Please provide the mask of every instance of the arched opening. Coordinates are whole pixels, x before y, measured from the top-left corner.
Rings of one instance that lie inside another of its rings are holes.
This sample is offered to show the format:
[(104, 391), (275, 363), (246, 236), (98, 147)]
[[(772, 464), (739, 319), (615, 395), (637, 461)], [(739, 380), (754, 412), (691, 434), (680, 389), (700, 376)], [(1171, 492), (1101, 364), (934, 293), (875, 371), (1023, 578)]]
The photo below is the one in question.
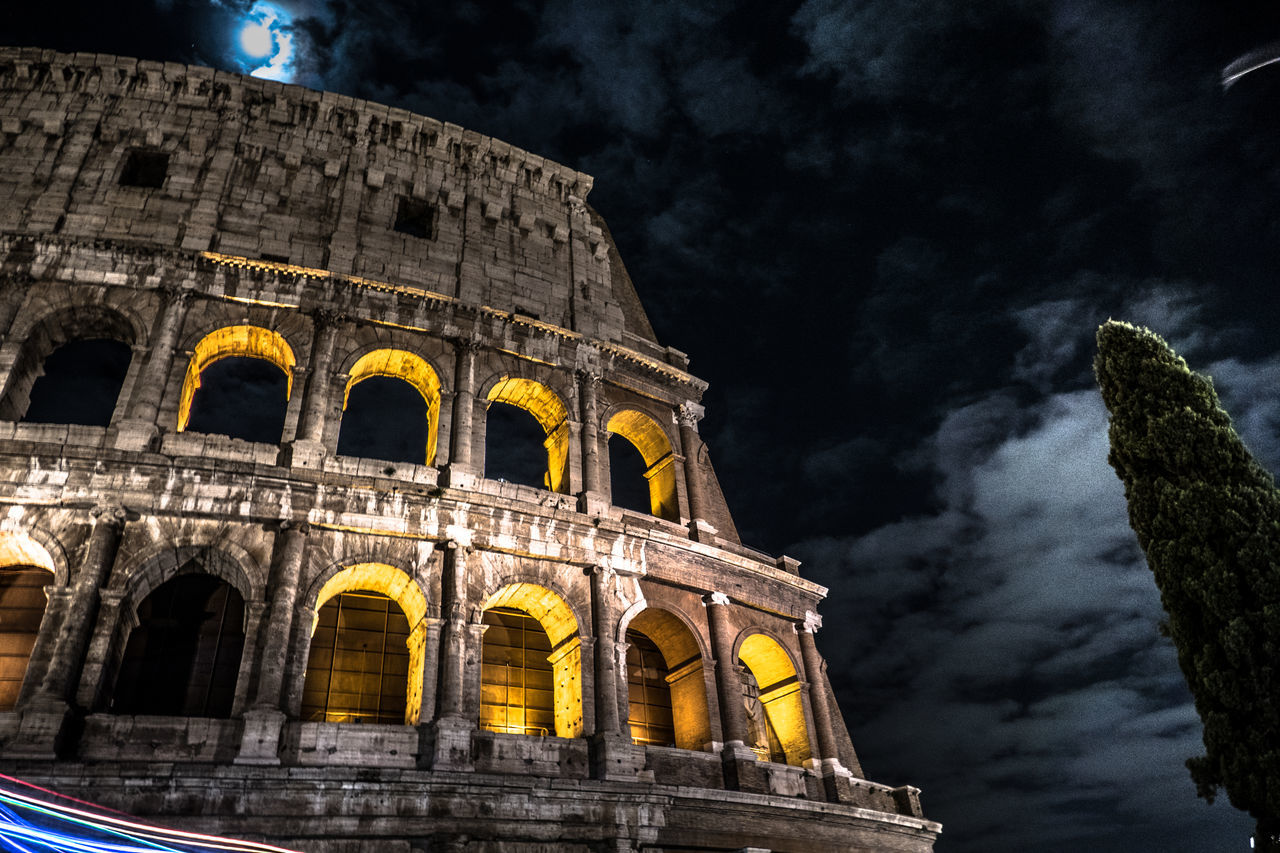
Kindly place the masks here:
[(638, 743), (671, 744), (683, 749), (702, 750), (712, 741), (703, 658), (696, 640), (687, 626), (670, 612), (648, 607), (631, 620), (626, 633), (629, 695), (629, 718), (633, 740)]
[(480, 728), (497, 732), (578, 737), (582, 734), (581, 646), (577, 621), (564, 601), (556, 593), (535, 584), (516, 583), (504, 587), (492, 595), (485, 604), (485, 631), (482, 642)]
[(426, 599), (417, 584), (405, 573), (386, 564), (366, 563), (348, 567), (330, 578), (317, 593), (317, 613), (304, 681), (301, 715), (304, 720), (325, 722), (416, 724), (420, 718), (424, 668)]
[(8, 533), (0, 535), (0, 711), (11, 711), (17, 704), (47, 604), (44, 587), (53, 581), (54, 563), (47, 550), (26, 535)]
[(440, 383), (434, 370), (420, 356), (401, 350), (381, 349), (365, 354), (352, 366), (344, 397), (344, 411), (337, 450), (340, 454), (431, 465), (435, 460), (440, 400)]
[[(623, 470), (615, 472), (613, 468), (615, 456), (613, 436), (619, 436), (632, 446), (644, 462), (639, 476), (647, 483), (647, 511), (657, 517), (675, 521), (679, 516), (676, 488), (674, 457), (669, 439), (658, 424), (650, 416), (635, 410), (621, 410), (609, 419), (606, 429), (610, 437), (611, 486), (628, 474), (625, 460)], [(622, 496), (626, 497), (628, 491), (633, 491), (637, 484), (632, 473), (632, 483), (623, 487)], [(619, 493), (615, 491), (615, 504)]]
[(799, 765), (811, 757), (811, 748), (805, 719), (799, 679), (790, 657), (776, 641), (764, 634), (752, 634), (743, 641), (739, 650), (739, 663), (742, 667), (743, 701), (747, 711), (749, 746), (754, 749), (762, 760)]
[(277, 333), (260, 327), (242, 325), (222, 328), (210, 333), (197, 344), (187, 370), (179, 403), (178, 431), (191, 431), (225, 435), (250, 441), (275, 443), (280, 440), (296, 362), (289, 344)]
[(116, 714), (155, 715), (225, 718), (230, 716), (244, 643), (244, 601), (239, 591), (220, 578), (201, 573), (176, 576), (157, 587), (137, 608), (137, 624), (128, 636), (110, 708)]
[(58, 347), (44, 361), (42, 374), (37, 377), (32, 387), (28, 409), (21, 419), (25, 422), (71, 424), (105, 427), (109, 425), (132, 358), (132, 348), (121, 341), (104, 338), (73, 340)]
[(650, 489), (644, 475), (648, 467), (638, 450), (628, 441), (609, 433), (607, 442), (609, 465), (611, 503), (616, 506), (639, 513), (651, 513)]
[[(569, 428), (567, 410), (558, 396), (544, 385), (527, 379), (506, 378), (493, 385), (488, 394), (488, 414), (486, 418), (485, 476), (492, 479), (506, 479), (563, 493), (568, 489), (567, 469)], [(536, 421), (540, 436), (521, 414), (509, 412), (510, 407), (522, 410)], [(539, 439), (544, 449), (541, 453), (532, 451)]]

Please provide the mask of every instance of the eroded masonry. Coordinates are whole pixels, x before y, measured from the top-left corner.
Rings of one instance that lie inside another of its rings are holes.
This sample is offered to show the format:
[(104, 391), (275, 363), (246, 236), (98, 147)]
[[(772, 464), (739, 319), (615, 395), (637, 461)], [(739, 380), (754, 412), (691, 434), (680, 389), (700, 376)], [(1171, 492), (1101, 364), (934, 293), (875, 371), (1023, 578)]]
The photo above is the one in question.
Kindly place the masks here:
[(148, 819), (312, 851), (929, 851), (940, 827), (922, 817), (917, 790), (865, 780), (814, 644), (824, 589), (800, 576), (795, 562), (742, 546), (697, 429), (705, 384), (689, 373), (686, 355), (658, 344), (603, 220), (586, 202), (592, 178), (485, 136), (385, 106), (197, 67), (0, 48), (0, 757), (6, 773)]

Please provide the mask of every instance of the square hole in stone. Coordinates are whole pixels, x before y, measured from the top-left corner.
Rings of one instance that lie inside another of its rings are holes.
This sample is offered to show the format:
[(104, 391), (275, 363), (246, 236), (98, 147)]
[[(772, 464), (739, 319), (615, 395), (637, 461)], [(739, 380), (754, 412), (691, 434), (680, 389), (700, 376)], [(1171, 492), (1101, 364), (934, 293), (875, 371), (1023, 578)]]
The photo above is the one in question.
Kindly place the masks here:
[(432, 238), (432, 230), (433, 210), (431, 205), (425, 201), (414, 199), (409, 197), (401, 196), (398, 200), (396, 216), (393, 228), (397, 232), (416, 237), (426, 239)]
[(130, 150), (119, 180), (119, 185), (148, 188), (161, 188), (167, 175), (169, 155), (163, 152), (135, 148)]

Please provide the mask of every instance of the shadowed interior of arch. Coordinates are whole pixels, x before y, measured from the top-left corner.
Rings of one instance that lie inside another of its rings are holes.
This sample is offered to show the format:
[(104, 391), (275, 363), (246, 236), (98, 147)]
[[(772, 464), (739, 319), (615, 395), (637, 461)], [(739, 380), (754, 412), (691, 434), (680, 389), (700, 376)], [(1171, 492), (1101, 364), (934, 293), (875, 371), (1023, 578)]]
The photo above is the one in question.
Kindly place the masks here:
[(202, 572), (175, 576), (152, 591), (137, 607), (137, 624), (128, 635), (109, 709), (116, 714), (160, 715), (224, 718), (230, 716), (245, 638), (244, 629), (245, 607), (241, 593), (222, 579)]
[(701, 651), (694, 636), (685, 623), (669, 611), (651, 607), (640, 612), (631, 620), (626, 631), (629, 716), (632, 737), (637, 743), (672, 744), (682, 749), (699, 750), (707, 749), (712, 740), (705, 673)]
[(132, 356), (132, 348), (118, 340), (102, 338), (72, 340), (60, 346), (45, 359), (42, 374), (37, 377), (31, 389), (29, 405), (22, 418), (23, 422), (109, 426)]
[(0, 533), (0, 711), (12, 710), (17, 704), (46, 607), (45, 586), (54, 582), (54, 562), (48, 551), (29, 536), (13, 533)]
[(339, 454), (418, 464), (434, 464), (440, 403), (440, 384), (436, 373), (422, 357), (404, 350), (380, 349), (365, 354), (351, 367), (344, 397), (343, 414), (338, 443)]
[(812, 755), (798, 676), (790, 657), (777, 641), (764, 634), (756, 633), (746, 638), (739, 648), (739, 662), (745, 669), (743, 683), (743, 701), (747, 708), (750, 745), (763, 759), (800, 765)]
[(416, 724), (421, 716), (424, 665), (426, 599), (418, 585), (403, 571), (382, 563), (361, 563), (339, 571), (321, 587), (316, 600), (317, 612), (304, 680), (302, 718), (309, 721)]
[(178, 430), (221, 434), (250, 441), (276, 443), (280, 440), (291, 390), (295, 358), (287, 342), (278, 333), (257, 326), (241, 325), (221, 328), (205, 336), (196, 346), (186, 372), (179, 404)]
[(490, 596), (485, 605), (484, 623), (487, 627), (482, 640), (480, 728), (503, 733), (579, 737), (582, 733), (581, 650), (577, 621), (565, 602), (555, 592), (534, 584), (518, 583), (507, 585)]
[[(543, 384), (527, 379), (508, 377), (496, 383), (487, 394), (488, 408), (485, 435), (485, 477), (492, 479), (504, 479), (564, 493), (568, 487), (567, 468), (569, 427), (567, 410), (558, 396)], [(531, 425), (527, 416), (531, 416), (537, 427)]]
[[(674, 458), (670, 441), (659, 425), (649, 416), (636, 410), (624, 409), (611, 416), (607, 424), (611, 481), (611, 487), (622, 490), (614, 492), (614, 503), (628, 508), (632, 508), (618, 499), (636, 500), (631, 497), (637, 487), (643, 487), (648, 498), (643, 509), (658, 517), (674, 521), (680, 517), (677, 502)], [(621, 453), (623, 443), (630, 445), (639, 455), (642, 461), (638, 477), (633, 472), (636, 464)], [(621, 471), (614, 469), (615, 458), (627, 467)]]
[(640, 513), (651, 513), (650, 489), (644, 475), (648, 467), (639, 451), (628, 441), (610, 433), (607, 440), (611, 496), (611, 504)]

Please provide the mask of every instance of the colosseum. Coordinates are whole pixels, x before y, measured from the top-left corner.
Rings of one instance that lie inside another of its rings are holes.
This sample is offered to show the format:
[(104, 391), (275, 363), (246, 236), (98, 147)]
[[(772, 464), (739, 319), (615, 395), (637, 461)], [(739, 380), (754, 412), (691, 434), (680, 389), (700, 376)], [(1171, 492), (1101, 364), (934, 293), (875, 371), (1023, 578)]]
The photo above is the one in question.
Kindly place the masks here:
[(605, 223), (587, 202), (593, 178), (486, 136), (387, 106), (201, 67), (9, 47), (0, 50), (0, 723), (3, 773), (152, 821), (308, 851), (930, 851), (941, 826), (922, 817), (918, 790), (865, 779), (814, 643), (825, 589), (803, 578), (795, 561), (742, 546), (698, 429), (705, 383), (689, 373), (686, 354), (658, 343)]

